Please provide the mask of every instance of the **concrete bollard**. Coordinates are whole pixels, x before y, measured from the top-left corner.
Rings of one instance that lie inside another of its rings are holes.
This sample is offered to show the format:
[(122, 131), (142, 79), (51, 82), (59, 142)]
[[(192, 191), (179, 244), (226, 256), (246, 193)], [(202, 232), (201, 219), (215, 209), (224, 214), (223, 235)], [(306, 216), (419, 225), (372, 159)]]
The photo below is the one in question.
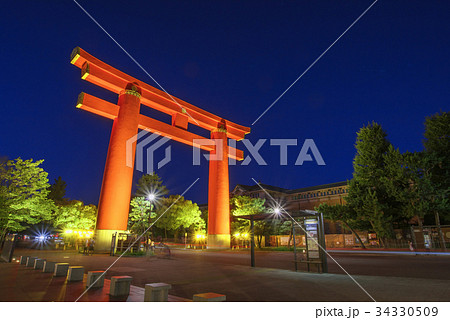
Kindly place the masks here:
[(69, 263), (56, 263), (55, 266), (54, 270), (54, 274), (53, 275), (57, 277), (62, 276), (66, 277), (68, 272), (69, 267)]
[(110, 289), (110, 293), (108, 293), (112, 296), (124, 296), (129, 295), (131, 282), (132, 281), (132, 277), (128, 276), (113, 276), (112, 278), (111, 276)]
[(226, 295), (223, 295), (215, 293), (209, 292), (210, 293), (196, 294), (193, 297), (193, 301), (196, 302), (219, 302), (226, 301)]
[(21, 256), (20, 259), (20, 264), (22, 265), (26, 265), (27, 263), (27, 259), (28, 261), (29, 256)]
[(145, 290), (144, 301), (147, 302), (167, 302), (168, 300), (168, 292), (170, 288), (171, 290), (171, 286), (170, 284), (162, 283), (153, 283), (149, 284), (145, 284)]
[(43, 269), (45, 261), (47, 260), (43, 259), (36, 259), (34, 263), (34, 269), (41, 270)]
[(84, 267), (82, 266), (71, 266), (73, 267), (69, 267), (68, 276), (68, 281), (83, 281), (84, 273)]
[(56, 262), (50, 261), (46, 261), (44, 262), (43, 271), (45, 273), (53, 273), (55, 269), (55, 266)]
[(88, 274), (86, 283), (86, 287), (95, 288), (100, 288), (104, 286), (104, 271), (89, 271)]
[(28, 257), (26, 265), (28, 267), (34, 267), (34, 263), (36, 259), (39, 259), (36, 257)]

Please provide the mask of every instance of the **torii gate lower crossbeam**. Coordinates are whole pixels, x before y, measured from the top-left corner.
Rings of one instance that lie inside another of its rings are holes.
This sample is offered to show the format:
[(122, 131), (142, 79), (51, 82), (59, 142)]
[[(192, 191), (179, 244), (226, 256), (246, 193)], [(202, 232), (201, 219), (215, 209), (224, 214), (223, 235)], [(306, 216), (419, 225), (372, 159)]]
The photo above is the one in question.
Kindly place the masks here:
[[(112, 233), (127, 231), (127, 226), (136, 148), (132, 148), (132, 165), (127, 164), (127, 142), (136, 135), (139, 129), (151, 131), (183, 143), (206, 150), (210, 152), (208, 203), (208, 248), (230, 248), (229, 187), (228, 158), (243, 160), (243, 152), (227, 145), (228, 138), (240, 140), (250, 132), (249, 128), (232, 123), (176, 98), (177, 103), (169, 99), (167, 94), (159, 90), (125, 74), (90, 55), (85, 51), (77, 47), (72, 51), (71, 62), (82, 70), (82, 79), (86, 80), (119, 94), (118, 104), (116, 105), (84, 93), (79, 95), (77, 107), (114, 120), (110, 140), (100, 196), (96, 230), (96, 251), (110, 251)], [(140, 103), (172, 115), (172, 126), (140, 114)], [(204, 138), (187, 131), (189, 122), (211, 131), (211, 143), (196, 145), (195, 140)]]

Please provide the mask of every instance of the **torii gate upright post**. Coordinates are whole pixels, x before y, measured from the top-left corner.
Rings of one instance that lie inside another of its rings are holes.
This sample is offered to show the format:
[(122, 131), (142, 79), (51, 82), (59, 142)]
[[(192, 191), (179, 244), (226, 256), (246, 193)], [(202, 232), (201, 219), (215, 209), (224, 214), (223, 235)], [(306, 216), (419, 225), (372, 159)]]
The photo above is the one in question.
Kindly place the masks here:
[[(228, 160), (227, 149), (228, 151), (226, 128), (223, 125), (211, 133), (211, 138), (222, 145), (217, 149), (221, 150), (220, 155), (217, 155), (215, 150), (210, 152), (209, 171), (208, 209), (208, 247), (229, 247), (231, 241), (230, 236), (229, 183)], [(218, 158), (213, 160), (214, 155)]]
[(137, 134), (138, 130), (138, 118), (140, 111), (140, 94), (137, 87), (129, 84), (128, 88), (120, 92), (118, 102), (119, 110), (117, 118), (114, 119), (107, 156), (99, 202), (96, 229), (96, 240), (98, 243), (97, 247), (104, 251), (103, 244), (108, 244), (108, 248), (111, 248), (111, 244), (112, 234), (118, 231), (127, 230), (128, 216), (122, 213), (129, 211), (134, 167), (135, 152), (135, 148), (132, 148), (132, 167), (126, 166), (126, 146), (127, 140)]
[[(227, 145), (228, 138), (242, 140), (251, 129), (223, 119), (177, 98), (171, 96), (110, 66), (77, 47), (72, 51), (71, 62), (81, 69), (81, 78), (118, 94), (119, 98), (117, 105), (82, 92), (78, 98), (77, 107), (105, 117), (114, 120), (106, 162), (101, 191), (97, 218), (95, 251), (109, 251), (113, 232), (127, 231), (127, 225), (134, 167), (135, 148), (132, 148), (132, 163), (127, 163), (127, 142), (135, 136), (140, 128), (210, 152), (208, 202), (208, 248), (230, 248), (229, 180), (228, 169), (228, 158), (243, 160), (243, 152)], [(140, 103), (172, 116), (172, 125), (167, 124), (140, 114)], [(211, 139), (205, 138), (187, 131), (189, 122), (211, 131)], [(208, 140), (206, 144), (199, 145), (194, 141)]]

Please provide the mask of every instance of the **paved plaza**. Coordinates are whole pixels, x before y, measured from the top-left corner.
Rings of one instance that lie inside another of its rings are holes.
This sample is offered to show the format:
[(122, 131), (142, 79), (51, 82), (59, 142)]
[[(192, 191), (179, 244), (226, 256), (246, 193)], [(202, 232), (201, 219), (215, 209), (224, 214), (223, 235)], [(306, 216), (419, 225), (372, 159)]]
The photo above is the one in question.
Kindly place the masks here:
[[(123, 257), (107, 272), (106, 279), (119, 275), (133, 276), (134, 295), (130, 295), (127, 301), (143, 301), (143, 288), (147, 283), (164, 282), (171, 284), (172, 288), (169, 292), (174, 299), (191, 299), (194, 294), (209, 292), (214, 292), (226, 295), (228, 301), (371, 301), (367, 294), (347, 275), (334, 273), (322, 274), (299, 272), (280, 268), (292, 266), (292, 252), (257, 252), (256, 261), (261, 267), (252, 268), (248, 265), (249, 261), (248, 252), (234, 252), (230, 251), (218, 252), (183, 250), (173, 250), (172, 257), (168, 259), (152, 257)], [(333, 254), (353, 276), (356, 281), (377, 301), (450, 301), (450, 279), (447, 271), (450, 264), (450, 257), (425, 257), (415, 256), (405, 257), (376, 255), (369, 256), (354, 254), (350, 257), (342, 254)], [(0, 266), (0, 301), (74, 301), (83, 291), (82, 283), (68, 283), (63, 279), (53, 278), (49, 275), (15, 263), (7, 264), (3, 262)], [(85, 256), (75, 252), (32, 250), (17, 249), (14, 256), (29, 255), (59, 262), (67, 262), (71, 265), (81, 265), (85, 267), (85, 272), (96, 270), (105, 270), (118, 258), (99, 254)], [(109, 301), (107, 294), (95, 291), (82, 298), (86, 301)], [(329, 261), (330, 272), (339, 272), (333, 262)], [(393, 277), (387, 274), (390, 265)], [(380, 275), (365, 275), (363, 273), (375, 274), (379, 270)], [(401, 265), (410, 267), (402, 270)], [(382, 263), (386, 268), (378, 268)], [(400, 277), (401, 272), (406, 276)]]

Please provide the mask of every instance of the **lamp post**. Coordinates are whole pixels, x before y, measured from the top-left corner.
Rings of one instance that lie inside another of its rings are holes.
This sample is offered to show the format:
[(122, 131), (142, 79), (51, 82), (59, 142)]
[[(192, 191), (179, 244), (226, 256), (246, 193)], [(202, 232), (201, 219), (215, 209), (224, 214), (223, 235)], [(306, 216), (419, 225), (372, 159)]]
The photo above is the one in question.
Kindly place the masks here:
[(152, 193), (148, 194), (147, 198), (150, 202), (150, 211), (149, 216), (150, 232), (150, 236), (151, 236), (150, 240), (152, 241), (151, 238), (153, 238), (152, 230), (151, 219), (151, 215), (153, 211), (154, 207), (154, 203), (156, 199), (157, 198), (155, 193)]

